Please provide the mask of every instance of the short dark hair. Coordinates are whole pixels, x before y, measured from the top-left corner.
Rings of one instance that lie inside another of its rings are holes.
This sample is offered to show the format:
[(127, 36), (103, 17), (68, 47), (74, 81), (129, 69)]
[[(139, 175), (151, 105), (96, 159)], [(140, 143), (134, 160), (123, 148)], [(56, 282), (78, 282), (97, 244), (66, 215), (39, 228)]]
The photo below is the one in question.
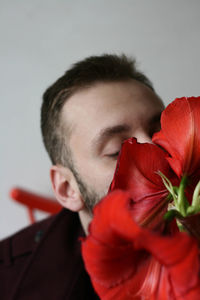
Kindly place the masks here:
[(137, 69), (135, 60), (124, 55), (117, 55), (105, 54), (100, 56), (91, 56), (75, 64), (61, 77), (46, 90), (43, 96), (43, 101), (41, 111), (41, 127), (44, 145), (48, 153), (53, 164), (61, 164), (65, 166), (70, 166), (71, 155), (69, 147), (67, 146), (66, 133), (67, 128), (65, 128), (65, 135), (63, 131), (63, 125), (61, 121), (61, 113), (63, 106), (69, 97), (81, 89), (89, 87), (98, 82), (113, 82), (124, 81), (132, 79), (139, 81), (147, 86), (154, 91), (153, 85), (145, 75)]

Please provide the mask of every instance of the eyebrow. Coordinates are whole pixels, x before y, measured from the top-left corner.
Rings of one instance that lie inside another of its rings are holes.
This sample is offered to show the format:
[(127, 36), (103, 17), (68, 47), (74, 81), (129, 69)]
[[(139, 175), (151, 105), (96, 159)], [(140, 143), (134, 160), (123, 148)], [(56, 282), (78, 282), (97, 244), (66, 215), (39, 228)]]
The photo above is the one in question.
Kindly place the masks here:
[(99, 146), (103, 144), (108, 138), (111, 138), (119, 134), (127, 132), (131, 129), (129, 125), (125, 124), (120, 124), (122, 125), (119, 125), (103, 128), (98, 134), (92, 141), (92, 143), (95, 148), (99, 148)]
[[(108, 127), (101, 129), (99, 133), (94, 138), (91, 143), (93, 147), (97, 149), (102, 145), (109, 139), (119, 134), (126, 133), (130, 131), (131, 131), (131, 127), (127, 124), (119, 124), (121, 125), (117, 125), (109, 127)], [(152, 123), (160, 122), (161, 112), (158, 112), (155, 114), (148, 120), (149, 124), (154, 124)]]

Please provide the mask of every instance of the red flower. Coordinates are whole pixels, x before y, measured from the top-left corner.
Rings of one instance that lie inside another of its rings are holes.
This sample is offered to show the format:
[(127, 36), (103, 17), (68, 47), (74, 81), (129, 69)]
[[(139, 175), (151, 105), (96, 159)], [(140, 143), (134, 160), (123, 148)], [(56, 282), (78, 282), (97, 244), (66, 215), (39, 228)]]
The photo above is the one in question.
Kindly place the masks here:
[(135, 138), (130, 138), (123, 143), (113, 180), (111, 184), (110, 191), (117, 189), (125, 190), (130, 192), (134, 203), (133, 208), (133, 213), (135, 221), (141, 225), (151, 227), (158, 227), (163, 221), (163, 215), (166, 213), (169, 201), (167, 197), (169, 193), (164, 185), (162, 180), (158, 173), (158, 171), (162, 172), (168, 179), (169, 177), (174, 186), (178, 183), (178, 179), (172, 170), (167, 160), (168, 154), (157, 146), (152, 144), (138, 144)]
[[(153, 228), (158, 227), (162, 230), (160, 225), (163, 220), (163, 215), (166, 213), (169, 201), (169, 193), (163, 183), (161, 178), (158, 174), (159, 171), (169, 179), (173, 186), (179, 186), (183, 176), (185, 178), (183, 190), (187, 197), (183, 198), (183, 204), (179, 201), (177, 209), (184, 217), (189, 213), (187, 209), (192, 203), (192, 198), (194, 190), (200, 178), (200, 98), (191, 97), (177, 99), (170, 104), (163, 112), (161, 118), (161, 131), (157, 133), (153, 136), (153, 141), (156, 145), (137, 143), (135, 139), (130, 139), (125, 142), (122, 147), (115, 174), (110, 190), (118, 189), (129, 190), (134, 201), (135, 219), (139, 224)], [(199, 212), (198, 204), (195, 204), (194, 212)]]
[(86, 268), (90, 276), (95, 289), (102, 300), (128, 300), (132, 299), (165, 300), (181, 299), (188, 300), (196, 300), (200, 298), (200, 284), (198, 276), (200, 269), (198, 254), (198, 248), (194, 239), (183, 233), (177, 233), (172, 236), (160, 236), (146, 229), (139, 227), (133, 220), (133, 215), (130, 194), (122, 191), (115, 191), (102, 200), (94, 209), (94, 217), (89, 229), (90, 233), (82, 245), (82, 252)]
[(169, 153), (171, 157), (167, 158), (172, 168), (176, 174), (180, 177), (184, 175), (194, 177), (199, 179), (200, 175), (200, 97), (184, 97), (175, 100), (170, 104), (167, 107), (163, 112), (161, 118), (161, 131), (157, 133), (153, 136), (153, 142), (159, 145)]

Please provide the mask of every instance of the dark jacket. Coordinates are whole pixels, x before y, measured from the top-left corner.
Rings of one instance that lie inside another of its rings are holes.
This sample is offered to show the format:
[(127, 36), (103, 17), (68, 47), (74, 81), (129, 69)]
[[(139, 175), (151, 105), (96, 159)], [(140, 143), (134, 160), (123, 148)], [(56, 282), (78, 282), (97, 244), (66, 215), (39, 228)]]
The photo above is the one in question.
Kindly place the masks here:
[(80, 250), (80, 241), (78, 237), (85, 236), (77, 213), (70, 212), (64, 208), (59, 214), (37, 223), (0, 242), (0, 299), (3, 300), (62, 300), (66, 299), (75, 300), (88, 300), (99, 299), (92, 288), (90, 280), (84, 268)]

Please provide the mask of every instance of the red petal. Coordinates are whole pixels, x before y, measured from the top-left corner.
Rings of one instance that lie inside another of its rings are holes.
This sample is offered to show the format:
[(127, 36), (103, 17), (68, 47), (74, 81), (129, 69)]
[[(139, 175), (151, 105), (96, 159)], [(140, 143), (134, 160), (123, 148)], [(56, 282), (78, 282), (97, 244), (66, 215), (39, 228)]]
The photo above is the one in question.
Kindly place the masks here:
[[(134, 275), (140, 278), (145, 276), (146, 268), (137, 275), (138, 270), (137, 265), (133, 266), (135, 261), (143, 261), (146, 256), (146, 254), (141, 251), (133, 251), (132, 240), (138, 229), (137, 225), (133, 221), (129, 210), (130, 194), (120, 191), (116, 191), (111, 193), (103, 200), (96, 205), (94, 209), (94, 217), (89, 229), (90, 233), (89, 237), (82, 243), (82, 252), (86, 267), (96, 290), (101, 297), (109, 292), (111, 288), (114, 288), (111, 292), (111, 294), (115, 294), (115, 286), (116, 287), (126, 281)], [(119, 218), (121, 226), (118, 227)], [(137, 287), (138, 283), (136, 281), (135, 286)], [(121, 288), (119, 293), (122, 293)]]
[(93, 220), (90, 227), (90, 236), (82, 243), (82, 251), (85, 264), (94, 286), (101, 299), (113, 299), (118, 300), (141, 299), (146, 298), (151, 300), (188, 299), (187, 294), (191, 296), (191, 300), (196, 299), (199, 294), (199, 281), (198, 276), (199, 268), (198, 249), (194, 240), (185, 234), (179, 233), (171, 237), (162, 237), (152, 233), (148, 230), (138, 227), (132, 218), (129, 204), (130, 198), (128, 194), (119, 191), (110, 194), (95, 207)]
[(171, 104), (169, 104), (162, 114), (161, 119), (161, 131), (157, 133), (153, 136), (153, 142), (159, 145), (169, 152), (172, 158), (169, 158), (169, 162), (172, 168), (179, 177), (186, 174), (190, 175), (198, 169), (200, 168), (200, 101), (200, 97), (190, 97), (188, 98), (185, 97), (174, 100)]
[[(152, 144), (139, 144), (134, 137), (124, 142), (122, 146), (121, 152), (116, 169), (115, 175), (111, 185), (111, 190), (117, 189), (128, 190), (131, 194), (134, 201), (133, 212), (136, 221), (140, 224), (147, 226), (149, 221), (153, 227), (153, 219), (155, 215), (157, 224), (161, 221), (166, 209), (166, 205), (168, 202), (166, 199), (168, 192), (163, 184), (161, 177), (158, 175), (158, 171), (160, 171), (175, 184), (175, 180), (174, 175), (166, 159), (167, 155), (164, 151), (157, 146)], [(157, 217), (160, 215), (161, 218)]]
[(197, 285), (199, 281), (198, 275), (199, 269), (200, 271), (198, 252), (198, 247), (196, 242), (194, 239), (183, 233), (177, 233), (172, 236), (174, 237), (161, 237), (156, 235), (148, 234), (145, 231), (137, 240), (139, 247), (143, 247), (151, 253), (160, 263), (168, 268), (171, 279), (172, 284), (176, 295), (179, 296), (185, 293), (192, 288)]

